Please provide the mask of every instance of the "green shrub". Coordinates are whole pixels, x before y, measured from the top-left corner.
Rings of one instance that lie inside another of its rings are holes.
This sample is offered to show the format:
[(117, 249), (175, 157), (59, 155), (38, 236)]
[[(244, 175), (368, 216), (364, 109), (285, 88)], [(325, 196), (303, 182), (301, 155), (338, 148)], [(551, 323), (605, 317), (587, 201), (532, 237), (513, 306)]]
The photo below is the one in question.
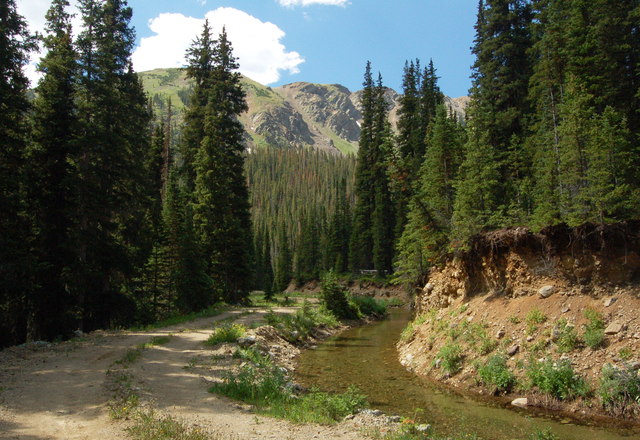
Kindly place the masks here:
[(545, 314), (543, 313), (538, 309), (531, 309), (527, 314), (525, 319), (526, 319), (527, 324), (541, 324), (545, 322), (546, 322), (547, 318)]
[(494, 386), (500, 391), (509, 391), (515, 383), (515, 375), (508, 369), (505, 356), (496, 355), (489, 358), (485, 364), (478, 369), (478, 375), (481, 381), (486, 385)]
[(633, 356), (633, 351), (628, 347), (624, 347), (619, 350), (618, 354), (621, 359), (626, 361), (630, 360)]
[(245, 334), (247, 329), (244, 325), (233, 323), (227, 323), (222, 324), (215, 328), (212, 334), (211, 334), (206, 342), (206, 344), (211, 346), (222, 343), (227, 342), (234, 342)]
[(586, 309), (584, 312), (584, 316), (588, 321), (585, 327), (583, 338), (586, 345), (592, 349), (596, 349), (603, 346), (605, 341), (604, 328), (604, 319), (600, 313), (592, 309)]
[(384, 300), (379, 300), (369, 296), (359, 295), (355, 295), (350, 298), (351, 305), (357, 309), (360, 315), (364, 316), (368, 316), (383, 317), (387, 315), (387, 306)]
[(578, 396), (586, 396), (589, 390), (587, 385), (583, 378), (574, 372), (569, 360), (563, 360), (556, 362), (550, 359), (543, 362), (532, 360), (527, 370), (527, 374), (533, 386), (535, 386), (541, 391), (561, 400), (573, 399)]
[(529, 440), (560, 440), (560, 438), (554, 434), (553, 434), (552, 430), (548, 428), (544, 430), (538, 429), (537, 429), (530, 435), (529, 436)]
[(322, 276), (321, 289), (321, 299), (324, 306), (339, 319), (354, 319), (358, 318), (357, 309), (350, 304), (347, 297), (347, 292), (340, 284), (337, 277), (333, 271), (329, 271)]
[(578, 337), (576, 333), (575, 328), (567, 323), (565, 318), (559, 320), (556, 324), (555, 329), (558, 333), (557, 334), (556, 344), (559, 352), (564, 353), (572, 351), (577, 347), (579, 342)]
[(456, 344), (447, 344), (441, 348), (437, 356), (441, 361), (440, 366), (445, 372), (452, 376), (459, 372), (462, 367), (464, 357), (460, 346)]
[(262, 356), (253, 350), (243, 350), (239, 355), (251, 360), (251, 364), (243, 365), (238, 372), (227, 374), (222, 383), (214, 384), (209, 390), (256, 406), (257, 410), (265, 414), (280, 418), (284, 418), (299, 423), (321, 423), (326, 424), (341, 420), (347, 415), (366, 406), (366, 399), (355, 387), (351, 387), (344, 394), (331, 394), (313, 390), (309, 393), (301, 396), (295, 395), (283, 371), (272, 363), (266, 356)]
[(640, 404), (640, 378), (632, 368), (625, 368), (619, 369), (609, 364), (605, 364), (602, 369), (597, 393), (601, 400), (604, 407), (614, 412), (623, 413), (631, 405)]
[(276, 314), (271, 311), (265, 316), (265, 321), (276, 329), (280, 335), (292, 343), (298, 343), (307, 339), (314, 329), (320, 327), (326, 327), (330, 328), (337, 327), (339, 324), (334, 315), (321, 308), (316, 308), (305, 301), (300, 309), (294, 315), (282, 314)]

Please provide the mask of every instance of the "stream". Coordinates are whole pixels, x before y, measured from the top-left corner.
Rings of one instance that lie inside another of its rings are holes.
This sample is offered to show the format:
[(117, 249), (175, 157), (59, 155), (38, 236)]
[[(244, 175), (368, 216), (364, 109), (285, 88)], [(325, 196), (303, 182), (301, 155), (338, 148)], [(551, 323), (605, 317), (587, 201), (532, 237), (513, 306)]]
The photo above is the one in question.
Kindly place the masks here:
[(353, 383), (368, 397), (371, 408), (379, 409), (390, 415), (400, 415), (432, 424), (437, 434), (442, 435), (473, 433), (486, 440), (499, 440), (528, 439), (529, 435), (537, 429), (549, 429), (562, 440), (611, 440), (640, 438), (640, 431), (619, 430), (614, 426), (606, 428), (576, 424), (573, 420), (555, 417), (549, 413), (536, 413), (531, 409), (505, 408), (494, 402), (484, 402), (451, 392), (409, 372), (399, 363), (395, 346), (401, 332), (410, 319), (410, 311), (395, 309), (387, 319), (365, 326), (349, 329), (319, 345), (316, 349), (304, 351), (299, 359), (295, 379), (305, 387), (316, 387), (324, 391), (343, 392)]

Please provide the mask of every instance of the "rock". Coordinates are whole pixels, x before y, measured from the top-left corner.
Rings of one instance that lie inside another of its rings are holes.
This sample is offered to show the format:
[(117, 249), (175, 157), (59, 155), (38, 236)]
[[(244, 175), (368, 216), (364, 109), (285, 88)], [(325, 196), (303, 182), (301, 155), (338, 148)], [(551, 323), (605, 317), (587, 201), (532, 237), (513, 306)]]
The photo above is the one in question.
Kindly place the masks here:
[(400, 423), (402, 419), (401, 418), (400, 416), (394, 415), (395, 416), (389, 416), (388, 419), (387, 417), (388, 423)]
[(506, 352), (509, 357), (513, 356), (518, 352), (520, 347), (518, 344), (515, 344), (508, 348)]
[(83, 331), (78, 329), (78, 330), (73, 331), (73, 335), (78, 338), (82, 337), (86, 334)]
[(636, 361), (629, 364), (629, 368), (632, 370), (636, 371), (640, 370), (640, 362)]
[(614, 335), (619, 333), (625, 330), (625, 326), (622, 323), (615, 321), (611, 323), (610, 323), (605, 330), (605, 334), (608, 335)]
[(435, 363), (435, 367), (438, 368), (440, 367), (442, 360), (438, 358), (439, 359), (436, 359)]
[(503, 329), (499, 329), (496, 334), (496, 338), (499, 339), (503, 338), (505, 334), (505, 330)]
[(570, 311), (571, 309), (570, 310), (570, 305), (564, 305), (561, 310), (562, 313), (566, 313)]
[(527, 336), (526, 341), (528, 342), (532, 342), (534, 339), (534, 337), (532, 336)]
[(516, 398), (518, 399), (514, 399), (511, 403), (511, 405), (522, 408), (526, 408), (528, 405), (528, 398)]
[(551, 285), (547, 285), (539, 289), (538, 294), (543, 298), (547, 298), (552, 295), (555, 291), (555, 286)]
[(423, 290), (424, 292), (429, 293), (434, 289), (434, 285), (430, 282), (426, 284)]
[(431, 425), (427, 424), (421, 424), (415, 426), (415, 430), (420, 433), (426, 433), (430, 431), (431, 429)]
[(237, 342), (240, 347), (248, 347), (255, 344), (256, 342), (256, 337), (252, 335), (248, 336), (238, 338)]
[(605, 301), (603, 302), (605, 307), (609, 307), (618, 300), (614, 297), (610, 297), (603, 300)]
[(379, 410), (365, 409), (361, 411), (361, 414), (370, 415), (375, 417), (379, 417), (383, 415), (383, 412)]

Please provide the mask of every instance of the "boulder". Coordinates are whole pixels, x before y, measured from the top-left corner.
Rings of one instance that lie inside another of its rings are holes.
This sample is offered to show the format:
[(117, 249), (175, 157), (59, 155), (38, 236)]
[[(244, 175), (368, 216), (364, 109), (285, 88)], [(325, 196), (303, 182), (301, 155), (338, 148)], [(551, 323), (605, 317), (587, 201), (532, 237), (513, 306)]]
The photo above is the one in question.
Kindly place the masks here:
[(610, 323), (605, 330), (605, 334), (608, 335), (615, 335), (625, 330), (625, 325), (619, 322), (615, 321), (611, 323)]
[(511, 405), (522, 408), (526, 408), (528, 405), (528, 398), (516, 398), (518, 399), (514, 399), (511, 403)]
[(539, 289), (538, 294), (543, 298), (547, 298), (551, 296), (555, 291), (556, 290), (555, 286), (551, 285), (546, 285)]
[(256, 337), (252, 335), (244, 337), (242, 337), (238, 338), (237, 342), (240, 347), (244, 347), (245, 348), (255, 344), (256, 342)]

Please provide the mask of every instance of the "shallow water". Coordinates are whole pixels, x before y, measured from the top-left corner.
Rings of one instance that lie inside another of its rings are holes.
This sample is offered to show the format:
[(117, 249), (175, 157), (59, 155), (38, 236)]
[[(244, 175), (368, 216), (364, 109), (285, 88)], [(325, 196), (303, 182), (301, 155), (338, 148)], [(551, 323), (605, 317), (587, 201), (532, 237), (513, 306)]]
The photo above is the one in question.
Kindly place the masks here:
[(395, 344), (411, 316), (408, 311), (394, 310), (388, 319), (370, 325), (350, 329), (335, 337), (329, 339), (313, 350), (307, 350), (300, 356), (295, 379), (306, 387), (316, 387), (326, 391), (344, 392), (350, 384), (355, 384), (368, 397), (371, 407), (379, 409), (388, 414), (395, 414), (416, 419), (432, 424), (438, 434), (474, 433), (486, 440), (502, 440), (525, 439), (536, 429), (551, 429), (561, 440), (597, 440), (640, 439), (640, 430), (624, 430), (613, 426), (605, 428), (575, 424), (572, 420), (556, 418), (551, 414), (533, 414), (531, 410), (508, 409), (489, 402), (483, 402), (443, 390), (429, 381), (406, 371), (398, 361)]

